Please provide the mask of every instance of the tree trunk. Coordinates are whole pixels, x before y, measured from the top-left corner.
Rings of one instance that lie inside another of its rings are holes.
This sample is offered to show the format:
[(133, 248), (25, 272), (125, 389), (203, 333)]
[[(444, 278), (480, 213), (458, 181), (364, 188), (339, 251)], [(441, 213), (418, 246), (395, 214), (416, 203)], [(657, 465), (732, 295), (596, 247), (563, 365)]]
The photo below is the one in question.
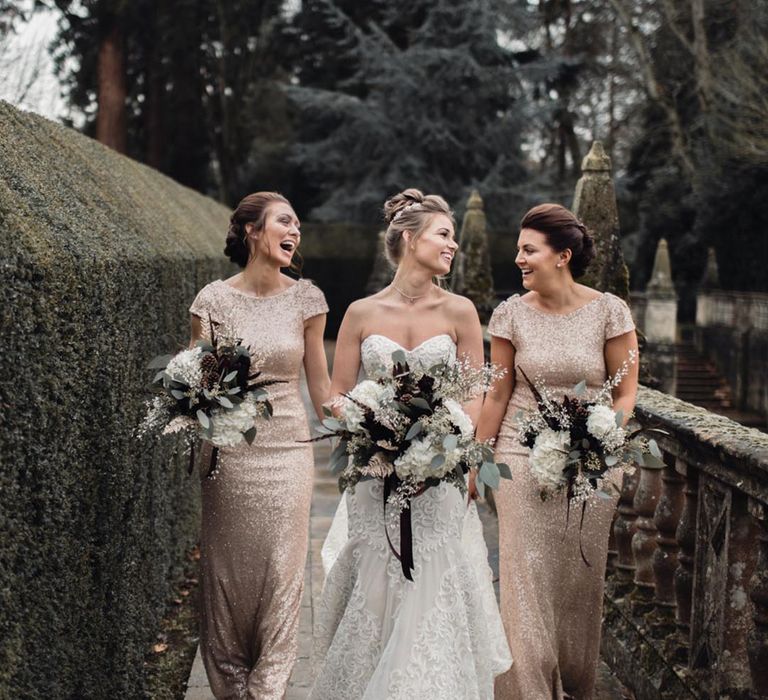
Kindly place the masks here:
[(102, 38), (98, 55), (98, 110), (96, 124), (96, 140), (121, 153), (125, 153), (127, 140), (126, 115), (126, 99), (127, 93), (125, 71), (124, 38), (117, 22), (113, 20), (109, 29)]

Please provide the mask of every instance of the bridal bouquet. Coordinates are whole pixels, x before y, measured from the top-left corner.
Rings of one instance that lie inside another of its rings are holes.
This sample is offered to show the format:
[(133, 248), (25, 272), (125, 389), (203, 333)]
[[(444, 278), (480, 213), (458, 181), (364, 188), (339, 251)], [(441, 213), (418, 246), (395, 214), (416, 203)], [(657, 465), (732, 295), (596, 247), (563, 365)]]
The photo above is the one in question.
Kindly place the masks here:
[[(150, 363), (149, 368), (158, 370), (152, 382), (152, 388), (156, 395), (147, 405), (147, 411), (138, 431), (138, 435), (186, 433), (191, 445), (199, 438), (213, 445), (209, 475), (215, 474), (219, 448), (235, 446), (244, 440), (250, 445), (257, 435), (256, 418), (270, 418), (273, 411), (265, 388), (279, 380), (257, 381), (261, 371), (254, 370), (250, 351), (239, 338), (222, 334), (217, 336), (214, 324), (209, 318), (211, 341), (199, 340), (194, 347), (172, 355), (159, 356)], [(191, 449), (190, 468), (194, 460), (194, 448)]]
[(624, 418), (622, 411), (613, 411), (611, 390), (618, 385), (626, 375), (629, 367), (637, 358), (633, 352), (613, 378), (608, 379), (598, 393), (590, 399), (586, 397), (586, 381), (581, 381), (572, 391), (573, 397), (566, 395), (558, 401), (545, 386), (537, 387), (520, 367), (521, 373), (531, 389), (537, 404), (537, 411), (527, 417), (518, 412), (519, 442), (530, 449), (529, 462), (532, 472), (542, 487), (542, 500), (556, 493), (565, 490), (570, 504), (583, 504), (593, 495), (609, 498), (600, 488), (600, 484), (610, 470), (626, 470), (634, 468), (635, 464), (663, 467), (660, 450), (656, 442), (641, 435), (645, 430), (630, 431), (623, 426)]
[(320, 429), (321, 439), (336, 437), (340, 440), (331, 457), (331, 469), (339, 478), (340, 490), (351, 489), (362, 479), (383, 478), (385, 509), (389, 507), (389, 520), (400, 517), (402, 555), (392, 550), (401, 559), (405, 576), (411, 580), (412, 554), (410, 550), (410, 500), (430, 487), (447, 480), (466, 493), (465, 474), (472, 467), (478, 468), (477, 485), (482, 494), (486, 485), (496, 489), (501, 478), (511, 478), (509, 466), (494, 463), (492, 447), (475, 440), (472, 422), (462, 408), (462, 404), (483, 393), (498, 375), (498, 371), (487, 365), (476, 367), (467, 361), (440, 362), (426, 371), (411, 369), (402, 349), (392, 354), (393, 368), (391, 373), (375, 380), (365, 380), (340, 399), (336, 418), (329, 411)]

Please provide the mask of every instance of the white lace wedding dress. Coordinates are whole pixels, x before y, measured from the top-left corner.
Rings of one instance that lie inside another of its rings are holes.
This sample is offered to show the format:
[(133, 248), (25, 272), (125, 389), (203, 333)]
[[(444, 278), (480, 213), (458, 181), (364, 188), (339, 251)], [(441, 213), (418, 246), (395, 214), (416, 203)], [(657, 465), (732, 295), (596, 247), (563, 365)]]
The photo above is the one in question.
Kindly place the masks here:
[[(327, 574), (320, 605), (315, 615), (315, 681), (309, 700), (493, 700), (494, 677), (510, 668), (511, 660), (492, 585), (492, 577), (481, 525), (474, 503), (469, 506), (457, 487), (446, 484), (430, 488), (411, 502), (414, 564), (413, 582), (404, 579), (400, 563), (389, 549), (385, 534), (381, 479), (358, 482), (353, 493), (344, 494), (324, 547), (323, 558)], [(382, 335), (368, 336), (361, 345), (362, 366), (369, 378), (391, 370), (391, 354), (402, 347)], [(448, 335), (437, 335), (406, 353), (410, 366), (427, 368), (456, 356), (456, 345)], [(389, 527), (394, 547), (399, 550), (399, 532)]]

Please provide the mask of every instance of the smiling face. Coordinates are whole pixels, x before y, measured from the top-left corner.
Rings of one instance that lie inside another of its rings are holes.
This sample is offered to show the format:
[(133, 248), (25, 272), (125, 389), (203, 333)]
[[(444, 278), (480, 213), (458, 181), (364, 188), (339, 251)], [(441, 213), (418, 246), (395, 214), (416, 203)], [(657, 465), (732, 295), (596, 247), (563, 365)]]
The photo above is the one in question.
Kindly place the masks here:
[(538, 290), (551, 288), (566, 280), (562, 275), (568, 268), (568, 262), (571, 256), (571, 250), (558, 252), (548, 244), (546, 236), (541, 232), (528, 228), (523, 228), (519, 235), (515, 262), (523, 274), (522, 279), (523, 286), (528, 290)]
[(441, 276), (449, 273), (454, 255), (458, 245), (455, 240), (454, 226), (450, 218), (446, 215), (437, 213), (432, 215), (426, 226), (418, 236), (413, 239), (409, 231), (404, 232), (404, 237), (406, 245), (415, 262), (426, 268), (435, 276)]
[(289, 204), (277, 201), (267, 207), (262, 230), (258, 230), (255, 223), (251, 222), (246, 225), (247, 234), (251, 243), (252, 256), (261, 257), (281, 267), (289, 267), (300, 242), (300, 223), (293, 209)]

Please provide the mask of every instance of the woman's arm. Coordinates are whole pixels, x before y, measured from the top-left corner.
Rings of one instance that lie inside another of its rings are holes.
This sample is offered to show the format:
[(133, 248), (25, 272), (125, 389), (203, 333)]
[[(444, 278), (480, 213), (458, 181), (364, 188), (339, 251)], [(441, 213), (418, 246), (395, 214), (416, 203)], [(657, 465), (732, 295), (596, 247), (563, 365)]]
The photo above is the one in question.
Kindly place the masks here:
[(202, 320), (197, 316), (191, 313), (190, 318), (190, 337), (189, 348), (192, 349), (195, 345), (195, 343), (203, 337)]
[(364, 311), (364, 301), (357, 301), (350, 305), (343, 319), (339, 331), (334, 356), (332, 377), (330, 391), (331, 404), (341, 395), (350, 391), (357, 382), (360, 365), (360, 349), (363, 314), (361, 312), (361, 305)]
[(496, 367), (505, 371), (503, 376), (496, 380), (490, 388), (483, 403), (482, 410), (475, 437), (480, 441), (495, 439), (498, 433), (514, 388), (515, 380), (514, 360), (515, 354), (515, 348), (509, 340), (491, 335), (491, 363)]
[(606, 368), (609, 377), (614, 377), (623, 364), (629, 360), (630, 354), (634, 350), (635, 360), (628, 368), (628, 372), (618, 386), (614, 387), (612, 391), (614, 411), (623, 411), (623, 418), (625, 425), (634, 410), (635, 406), (638, 387), (639, 361), (637, 336), (634, 330), (610, 339), (605, 342), (604, 353)]
[(323, 339), (326, 322), (326, 314), (318, 314), (306, 320), (304, 326), (304, 342), (305, 346), (304, 359), (304, 366), (309, 394), (317, 416), (322, 420), (323, 416), (322, 406), (328, 400), (330, 389), (330, 381)]
[[(456, 334), (458, 357), (469, 360), (474, 366), (479, 367), (484, 363), (482, 331), (478, 315), (474, 305), (470, 300), (464, 297), (456, 297), (454, 326)], [(464, 409), (472, 421), (473, 425), (477, 425), (480, 414), (483, 399), (481, 395), (464, 405)]]

